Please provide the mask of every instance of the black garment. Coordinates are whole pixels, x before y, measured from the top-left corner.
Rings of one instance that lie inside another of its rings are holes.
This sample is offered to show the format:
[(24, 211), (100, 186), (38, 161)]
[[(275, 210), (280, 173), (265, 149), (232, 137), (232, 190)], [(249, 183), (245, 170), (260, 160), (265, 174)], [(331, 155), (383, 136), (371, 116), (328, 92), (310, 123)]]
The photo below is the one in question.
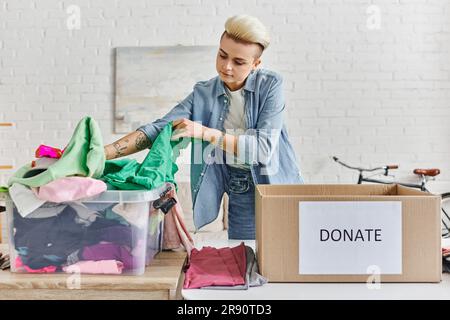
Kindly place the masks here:
[[(53, 217), (36, 219), (24, 218), (14, 208), (14, 224), (15, 232), (14, 239), (16, 250), (20, 251), (20, 248), (26, 248), (27, 255), (21, 257), (24, 264), (34, 269), (39, 269), (51, 265), (55, 265), (56, 257), (65, 260), (69, 254), (79, 248), (86, 232), (86, 228), (79, 224), (75, 223), (76, 211), (68, 206), (58, 215)], [(49, 259), (43, 256), (56, 256), (54, 259)]]

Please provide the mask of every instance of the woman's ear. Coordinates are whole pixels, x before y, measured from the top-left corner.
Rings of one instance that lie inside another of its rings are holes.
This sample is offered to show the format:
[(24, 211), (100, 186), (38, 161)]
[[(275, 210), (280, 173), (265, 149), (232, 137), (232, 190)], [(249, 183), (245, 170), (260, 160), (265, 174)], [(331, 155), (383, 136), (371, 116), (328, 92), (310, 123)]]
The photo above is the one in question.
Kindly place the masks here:
[(261, 60), (262, 59), (259, 58), (255, 59), (255, 60), (253, 64), (252, 71), (255, 71), (261, 62)]

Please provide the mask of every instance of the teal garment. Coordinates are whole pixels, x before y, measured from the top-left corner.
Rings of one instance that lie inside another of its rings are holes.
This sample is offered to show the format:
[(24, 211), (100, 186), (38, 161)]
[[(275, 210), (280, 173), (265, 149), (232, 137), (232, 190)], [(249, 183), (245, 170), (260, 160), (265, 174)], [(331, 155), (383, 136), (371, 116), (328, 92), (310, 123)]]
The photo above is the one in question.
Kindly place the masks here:
[(177, 186), (173, 176), (178, 171), (178, 167), (175, 162), (181, 148), (185, 148), (191, 139), (183, 139), (182, 142), (170, 141), (172, 134), (172, 122), (170, 122), (162, 130), (153, 143), (147, 155), (142, 164), (133, 159), (129, 159), (125, 158), (116, 160), (108, 160), (105, 165), (104, 176), (100, 179), (110, 185), (123, 190), (140, 190), (145, 189), (150, 190), (159, 187), (166, 182), (170, 182)]
[(9, 179), (8, 184), (10, 186), (14, 183), (18, 183), (32, 187), (38, 187), (60, 178), (70, 176), (82, 176), (96, 178), (101, 177), (105, 166), (105, 158), (103, 141), (100, 129), (95, 120), (90, 117), (84, 117), (78, 124), (61, 158), (42, 172), (30, 177), (24, 177), (32, 168), (30, 163), (22, 167)]

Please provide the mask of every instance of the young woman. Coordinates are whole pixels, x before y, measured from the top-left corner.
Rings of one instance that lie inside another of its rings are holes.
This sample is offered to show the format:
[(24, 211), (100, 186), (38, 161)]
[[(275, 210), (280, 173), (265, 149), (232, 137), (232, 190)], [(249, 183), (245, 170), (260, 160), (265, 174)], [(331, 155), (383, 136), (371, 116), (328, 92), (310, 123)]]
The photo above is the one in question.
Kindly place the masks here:
[(207, 81), (198, 82), (194, 87), (192, 93), (162, 118), (143, 126), (112, 144), (105, 146), (106, 159), (111, 159), (128, 155), (150, 147), (164, 126), (171, 121), (174, 129), (172, 139), (193, 138), (201, 143), (192, 146), (191, 163), (191, 186), (195, 226), (197, 230), (216, 219), (224, 192), (229, 196), (228, 220), (229, 224), (228, 233), (229, 239), (255, 239), (255, 184), (293, 184), (304, 183), (296, 162), (296, 157), (289, 141), (283, 119), (285, 104), (282, 86), (282, 78), (274, 72), (258, 68), (261, 62), (261, 55), (268, 46), (270, 41), (266, 28), (257, 18), (246, 15), (232, 16), (226, 21), (216, 59), (216, 68), (218, 76)]

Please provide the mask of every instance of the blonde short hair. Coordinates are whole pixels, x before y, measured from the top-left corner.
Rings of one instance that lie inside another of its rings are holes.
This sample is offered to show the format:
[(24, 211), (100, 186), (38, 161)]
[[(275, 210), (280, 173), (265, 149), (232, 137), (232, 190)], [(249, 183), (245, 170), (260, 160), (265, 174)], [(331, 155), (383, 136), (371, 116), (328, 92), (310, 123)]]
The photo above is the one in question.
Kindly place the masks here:
[(269, 34), (266, 28), (260, 20), (255, 17), (247, 15), (235, 15), (235, 16), (228, 18), (225, 24), (225, 33), (230, 37), (235, 40), (250, 43), (254, 43), (260, 45), (262, 51), (268, 47), (270, 43), (270, 39)]

